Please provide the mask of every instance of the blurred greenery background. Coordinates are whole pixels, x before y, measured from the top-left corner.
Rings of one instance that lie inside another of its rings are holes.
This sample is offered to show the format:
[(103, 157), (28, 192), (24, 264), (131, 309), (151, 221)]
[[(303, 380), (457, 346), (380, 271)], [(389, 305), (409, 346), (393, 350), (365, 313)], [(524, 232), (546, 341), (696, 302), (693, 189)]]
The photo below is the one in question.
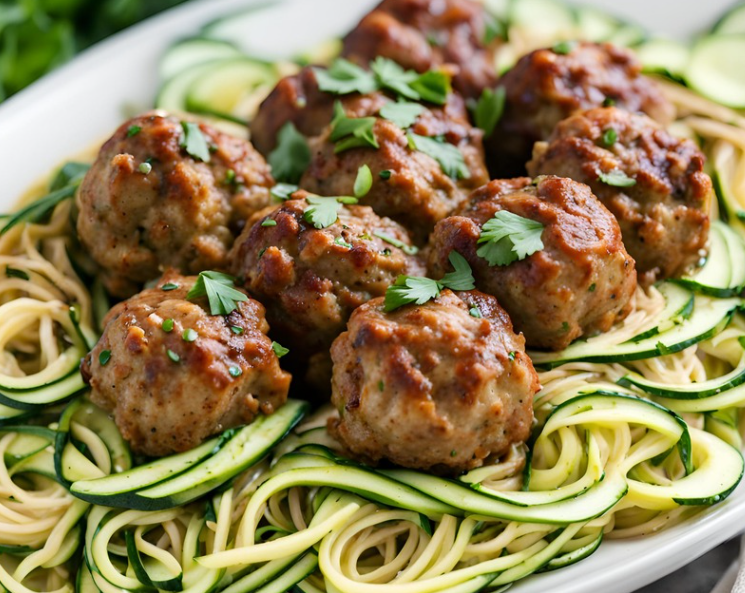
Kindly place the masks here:
[(0, 101), (19, 91), (52, 69), (71, 59), (74, 55), (94, 43), (145, 18), (185, 1), (181, 0), (0, 0)]

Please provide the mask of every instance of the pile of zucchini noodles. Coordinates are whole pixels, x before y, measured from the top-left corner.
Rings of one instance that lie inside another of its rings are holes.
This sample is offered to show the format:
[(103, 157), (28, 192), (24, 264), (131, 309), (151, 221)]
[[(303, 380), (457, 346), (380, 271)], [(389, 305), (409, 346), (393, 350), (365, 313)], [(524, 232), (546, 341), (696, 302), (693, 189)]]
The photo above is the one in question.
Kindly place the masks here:
[[(60, 441), (60, 407), (17, 406), (27, 386), (42, 385), (85, 353), (98, 330), (105, 301), (79, 253), (74, 236), (74, 202), (65, 199), (44, 222), (17, 225), (0, 236), (0, 386), (15, 388), (15, 405), (0, 404), (0, 586), (11, 593), (89, 591), (277, 592), (296, 587), (305, 593), (418, 593), (495, 590), (534, 572), (559, 568), (587, 557), (605, 539), (638, 537), (678, 524), (725, 497), (741, 477), (742, 421), (745, 404), (745, 320), (738, 310), (741, 299), (689, 293), (695, 310), (725, 311), (700, 342), (674, 353), (626, 362), (568, 362), (540, 372), (542, 388), (535, 400), (536, 429), (529, 445), (514, 446), (507, 456), (461, 477), (460, 484), (405, 470), (372, 471), (338, 456), (324, 426), (330, 412), (323, 410), (307, 419), (265, 459), (207, 497), (184, 506), (156, 511), (117, 509), (84, 502), (71, 495), (53, 456)], [(740, 240), (745, 239), (745, 225), (735, 214), (745, 208), (745, 118), (674, 83), (660, 81), (680, 113), (673, 130), (699, 140), (706, 153), (717, 185), (722, 213)], [(132, 462), (110, 419), (100, 412), (95, 423), (73, 422), (67, 428), (89, 479), (128, 469)], [(687, 290), (667, 285), (636, 293), (634, 311), (622, 325), (589, 341), (594, 352), (605, 352), (639, 334), (664, 336), (671, 290)], [(504, 51), (517, 55), (553, 40), (517, 33)], [(693, 384), (714, 385), (706, 396), (675, 396)], [(672, 324), (684, 328), (691, 304)], [(29, 202), (46, 192), (40, 185), (23, 200)]]

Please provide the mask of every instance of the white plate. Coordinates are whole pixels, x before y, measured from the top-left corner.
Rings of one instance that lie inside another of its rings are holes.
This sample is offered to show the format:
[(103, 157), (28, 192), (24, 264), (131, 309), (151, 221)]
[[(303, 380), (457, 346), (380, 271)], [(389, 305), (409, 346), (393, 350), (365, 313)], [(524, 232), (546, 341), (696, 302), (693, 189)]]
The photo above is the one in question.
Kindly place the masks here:
[[(124, 113), (147, 109), (152, 103), (157, 86), (156, 63), (163, 50), (174, 40), (197, 31), (200, 26), (217, 17), (259, 3), (254, 0), (203, 0), (187, 4), (129, 30), (91, 49), (71, 63), (0, 106), (0, 211), (8, 211), (19, 196), (30, 184), (60, 162), (108, 136), (124, 118)], [(691, 561), (745, 528), (745, 487), (740, 487), (728, 500), (686, 524), (635, 541), (605, 542), (592, 557), (566, 569), (530, 578), (511, 589), (516, 593), (626, 593), (655, 580)], [(374, 0), (295, 0), (267, 10), (247, 43), (270, 54), (286, 49), (290, 53), (347, 29), (372, 4)], [(710, 23), (729, 2), (725, 0), (678, 1), (673, 12), (669, 0), (597, 0), (591, 4), (617, 7), (628, 17), (639, 15), (646, 26), (669, 34), (689, 32), (700, 25)]]

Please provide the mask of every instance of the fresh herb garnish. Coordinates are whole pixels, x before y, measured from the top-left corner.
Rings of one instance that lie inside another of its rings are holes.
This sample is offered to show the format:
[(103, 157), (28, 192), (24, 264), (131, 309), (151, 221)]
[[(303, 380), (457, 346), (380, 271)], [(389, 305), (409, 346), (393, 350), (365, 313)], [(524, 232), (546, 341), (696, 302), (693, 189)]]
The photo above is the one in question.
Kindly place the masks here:
[(392, 122), (397, 126), (403, 129), (410, 128), (414, 123), (424, 110), (424, 108), (421, 104), (405, 101), (394, 102), (386, 103), (379, 111), (380, 116)]
[(491, 136), (504, 111), (505, 100), (506, 94), (505, 87), (501, 86), (495, 90), (485, 89), (483, 92), (473, 111), (474, 120), (477, 127), (484, 131), (484, 136), (487, 138)]
[(181, 121), (183, 132), (180, 142), (180, 146), (191, 156), (204, 162), (210, 162), (210, 152), (208, 143), (198, 124), (193, 122)]
[(605, 107), (610, 107), (615, 106), (616, 102), (616, 100), (610, 97), (606, 97), (603, 101), (602, 106)]
[(136, 125), (132, 125), (128, 127), (126, 135), (129, 139), (130, 138), (137, 135), (142, 130), (141, 126)]
[(404, 70), (400, 65), (393, 61), (384, 57), (378, 56), (375, 60), (370, 63), (370, 67), (375, 76), (379, 88), (390, 91), (405, 98), (416, 100), (420, 98), (417, 92), (412, 89), (410, 85), (418, 78), (418, 74), (414, 71), (410, 70)]
[(469, 308), (469, 313), (472, 317), (477, 318), (483, 318), (483, 316), (480, 310), (477, 306), (476, 306)]
[(409, 255), (415, 255), (420, 250), (415, 246), (409, 245), (398, 239), (392, 236), (382, 232), (376, 230), (373, 235), (401, 250), (405, 253)]
[(268, 220), (264, 220), (261, 224), (261, 227), (272, 227), (277, 226), (277, 222), (275, 220), (271, 219), (266, 219)]
[(334, 152), (339, 153), (352, 148), (380, 148), (373, 131), (376, 120), (376, 117), (348, 118), (340, 102), (336, 101), (334, 108), (334, 118), (331, 123), (332, 127), (330, 136), (330, 140), (336, 144)]
[(495, 16), (487, 11), (484, 12), (485, 28), (482, 43), (485, 47), (489, 45), (498, 38), (506, 38), (506, 33), (504, 24)]
[(6, 277), (11, 278), (16, 278), (24, 280), (30, 280), (28, 273), (22, 270), (14, 268), (7, 266), (5, 271)]
[(345, 241), (343, 237), (341, 236), (335, 238), (334, 242), (335, 244), (349, 249), (353, 248), (353, 245)]
[(508, 356), (509, 360), (514, 361), (516, 356), (516, 351), (510, 351), (508, 354)]
[(225, 174), (224, 183), (224, 184), (229, 185), (235, 185), (236, 183), (236, 174), (234, 170), (232, 169), (228, 169)]
[(237, 366), (230, 366), (228, 370), (229, 374), (233, 377), (236, 378), (242, 375), (243, 372), (241, 368)]
[(177, 353), (170, 349), (166, 349), (168, 350), (166, 352), (168, 357), (172, 362), (176, 363), (180, 362), (181, 358), (180, 357)]
[(356, 198), (340, 197), (323, 197), (311, 195), (305, 198), (309, 205), (304, 212), (304, 219), (318, 229), (326, 228), (332, 225), (337, 221), (339, 212), (343, 204), (353, 204), (357, 202)]
[(296, 184), (300, 179), (311, 162), (311, 150), (305, 137), (300, 133), (292, 122), (287, 122), (280, 130), (277, 136), (277, 144), (275, 148), (269, 155), (267, 160), (272, 170), (272, 174), (276, 180), (290, 184)]
[(569, 331), (569, 326), (568, 322), (564, 321), (562, 323), (562, 332), (566, 333), (567, 332)]
[(498, 212), (488, 221), (483, 225), (478, 242), (481, 246), (477, 251), (477, 255), (487, 260), (490, 266), (504, 266), (516, 261), (521, 260), (544, 248), (541, 237), (544, 226), (539, 222), (520, 216), (508, 211), (503, 210)]
[(235, 288), (234, 279), (232, 276), (214, 271), (206, 271), (199, 274), (197, 281), (187, 294), (187, 299), (191, 300), (206, 296), (208, 299), (212, 315), (228, 315), (237, 308), (237, 303), (247, 301), (249, 297)]
[(142, 162), (138, 167), (138, 171), (144, 175), (148, 175), (152, 170), (152, 165), (148, 162)]
[(452, 90), (450, 78), (447, 74), (441, 71), (429, 71), (420, 75), (417, 79), (412, 82), (410, 86), (418, 95), (417, 99), (439, 105), (443, 105), (447, 102), (447, 98)]
[(244, 332), (243, 328), (242, 328), (238, 326), (231, 326), (230, 328), (232, 332), (233, 333), (237, 335), (242, 335)]
[(594, 292), (596, 289), (596, 283), (593, 283), (589, 286), (588, 291), (590, 292)]
[(198, 337), (198, 332), (191, 328), (186, 328), (182, 333), (182, 339), (187, 342), (195, 342)]
[(369, 192), (372, 187), (373, 181), (372, 173), (370, 167), (366, 164), (359, 167), (353, 188), (353, 193), (356, 198), (362, 198)]
[(161, 287), (161, 290), (166, 291), (171, 291), (179, 288), (179, 285), (175, 283), (170, 282), (165, 284)]
[(290, 350), (284, 347), (274, 340), (271, 344), (271, 347), (277, 357), (281, 358), (290, 352)]
[(102, 366), (106, 366), (110, 360), (111, 358), (111, 351), (109, 350), (102, 350), (99, 355), (99, 364)]
[(353, 63), (343, 58), (337, 58), (328, 69), (313, 68), (319, 89), (324, 92), (342, 95), (353, 93), (367, 94), (377, 90), (378, 86), (374, 75)]
[(89, 164), (71, 161), (64, 164), (58, 171), (50, 185), (50, 191), (55, 191), (71, 185), (77, 185), (82, 181), (85, 175), (90, 168)]
[(390, 170), (383, 170), (379, 172), (379, 177), (384, 180), (388, 180), (390, 179), (392, 175), (392, 171)]
[(169, 333), (173, 330), (174, 326), (174, 321), (172, 318), (168, 318), (163, 321), (161, 327), (164, 332)]
[(446, 142), (443, 138), (433, 138), (408, 132), (409, 147), (413, 150), (417, 150), (436, 160), (445, 174), (454, 179), (469, 179), (470, 173), (466, 165), (462, 154), (459, 149), (455, 146)]
[(456, 271), (445, 274), (441, 281), (423, 277), (399, 276), (395, 283), (387, 288), (384, 304), (384, 311), (389, 312), (408, 304), (415, 304), (420, 305), (438, 297), (444, 288), (449, 288), (453, 290), (470, 290), (474, 288), (474, 280), (471, 269), (467, 261), (457, 251), (450, 251), (449, 260)]
[(383, 392), (385, 389), (385, 384), (383, 380), (379, 380), (378, 384), (378, 388), (380, 392)]
[(609, 173), (599, 172), (598, 175), (598, 179), (609, 186), (620, 187), (630, 187), (636, 185), (636, 180), (630, 177), (620, 170), (614, 170)]
[(603, 144), (607, 147), (611, 147), (617, 142), (618, 136), (617, 131), (613, 128), (609, 128), (603, 133), (602, 140)]
[(557, 54), (566, 55), (572, 52), (577, 45), (577, 41), (561, 41), (552, 46), (552, 51)]
[(290, 198), (292, 194), (299, 190), (298, 186), (294, 184), (284, 183), (278, 183), (270, 189), (270, 195), (275, 199), (279, 201), (284, 201)]

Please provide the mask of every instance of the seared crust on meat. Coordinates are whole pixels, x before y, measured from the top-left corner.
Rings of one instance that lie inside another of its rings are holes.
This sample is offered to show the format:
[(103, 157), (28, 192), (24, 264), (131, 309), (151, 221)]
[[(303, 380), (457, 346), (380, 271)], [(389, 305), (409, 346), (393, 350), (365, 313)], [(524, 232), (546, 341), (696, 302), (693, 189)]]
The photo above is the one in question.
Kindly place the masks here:
[(484, 89), (494, 86), (496, 79), (494, 52), (500, 42), (496, 39), (485, 44), (487, 19), (483, 5), (472, 0), (384, 0), (357, 25), (344, 39), (343, 56), (364, 66), (379, 56), (391, 59), (407, 69), (423, 72), (445, 64), (457, 66), (458, 70), (453, 82), (456, 89), (465, 96), (477, 98)]
[(516, 65), (503, 76), (499, 83), (506, 89), (505, 111), (488, 145), (490, 166), (497, 175), (514, 175), (520, 173), (525, 162), (530, 159), (533, 143), (548, 138), (559, 121), (578, 111), (601, 106), (610, 100), (619, 107), (632, 112), (642, 111), (662, 123), (667, 123), (673, 118), (673, 108), (652, 80), (641, 74), (641, 64), (629, 50), (608, 44), (578, 43), (568, 54), (561, 54), (549, 49), (537, 50), (521, 58)]
[(237, 232), (248, 217), (269, 202), (269, 189), (273, 184), (268, 166), (248, 142), (220, 132), (204, 124), (200, 124), (201, 133), (213, 148), (208, 163), (199, 161), (188, 154), (181, 145), (183, 131), (180, 119), (153, 113), (131, 119), (124, 123), (102, 147), (97, 158), (82, 183), (77, 197), (79, 210), (77, 231), (83, 245), (102, 269), (102, 278), (109, 292), (120, 297), (130, 296), (146, 281), (157, 278), (166, 266), (193, 273), (209, 269), (225, 267), (227, 254)]
[[(385, 459), (402, 466), (452, 475), (483, 465), (485, 459), (507, 452), (511, 444), (524, 441), (530, 434), (533, 397), (540, 387), (538, 377), (524, 349), (524, 337), (514, 334), (510, 319), (494, 297), (475, 291), (455, 293), (445, 289), (438, 298), (421, 306), (409, 305), (390, 313), (384, 312), (384, 298), (375, 299), (357, 309), (350, 319), (347, 331), (337, 338), (331, 350), (333, 362), (332, 403), (339, 410), (340, 418), (329, 421), (330, 432), (354, 455), (372, 464)], [(476, 306), (482, 316), (478, 318), (468, 312)]]
[[(237, 304), (238, 308), (227, 316), (211, 316), (206, 298), (185, 300), (197, 277), (183, 277), (170, 270), (154, 288), (148, 289), (114, 307), (107, 315), (103, 335), (83, 361), (81, 369), (91, 387), (91, 401), (114, 414), (117, 426), (134, 451), (147, 456), (161, 456), (193, 449), (211, 436), (232, 427), (250, 423), (259, 413), (270, 414), (286, 402), (291, 376), (281, 370), (270, 340), (263, 305), (252, 299)], [(198, 334), (194, 341), (184, 339), (184, 330), (195, 330)], [(178, 288), (166, 291), (161, 288), (165, 283), (176, 283)], [(110, 359), (102, 365), (101, 353), (110, 352)], [(169, 331), (162, 324), (172, 318), (173, 328)], [(169, 351), (178, 356), (178, 362), (171, 359)]]
[[(247, 228), (237, 241), (231, 255), (233, 273), (243, 282), (246, 289), (267, 306), (267, 316), (275, 336), (296, 355), (306, 358), (320, 352), (326, 353), (334, 339), (344, 330), (347, 320), (354, 309), (374, 297), (381, 296), (400, 274), (420, 274), (424, 269), (416, 256), (410, 255), (379, 237), (381, 233), (406, 245), (412, 245), (408, 233), (394, 221), (377, 216), (368, 206), (346, 206), (341, 208), (336, 223), (320, 230), (305, 220), (304, 213), (309, 205), (304, 198), (306, 192), (296, 192), (293, 199), (256, 217), (253, 225)], [(275, 226), (261, 226), (264, 221), (275, 221)]]
[[(440, 278), (449, 271), (448, 256), (452, 250), (458, 251), (471, 265), (478, 289), (495, 296), (509, 314), (517, 330), (524, 333), (529, 347), (561, 350), (577, 338), (608, 330), (630, 312), (630, 300), (636, 288), (636, 273), (633, 260), (625, 250), (617, 222), (586, 185), (562, 177), (538, 177), (534, 186), (528, 178), (493, 181), (475, 192), (456, 214), (440, 222), (432, 235), (428, 269), (433, 278)], [(522, 260), (503, 266), (490, 266), (487, 260), (477, 255), (481, 227), (501, 209), (544, 224), (542, 239), (544, 248)]]
[[(485, 168), (482, 141), (482, 131), (470, 126), (463, 100), (452, 94), (444, 107), (427, 107), (410, 129), (416, 135), (440, 138), (459, 149), (469, 173), (467, 178), (453, 179), (444, 173), (439, 163), (429, 156), (411, 147), (405, 131), (390, 121), (378, 117), (373, 129), (379, 148), (354, 148), (336, 154), (334, 143), (330, 141), (331, 128), (309, 142), (314, 156), (299, 185), (309, 191), (325, 196), (353, 195), (354, 183), (360, 166), (367, 164), (373, 172), (373, 185), (369, 192), (361, 199), (361, 203), (371, 206), (377, 214), (393, 218), (408, 228), (418, 243), (425, 243), (436, 222), (445, 217), (464, 200), (470, 192), (488, 181), (488, 173)], [(384, 171), (388, 172), (385, 179), (380, 174)]]
[[(589, 185), (595, 194), (618, 220), (626, 248), (636, 261), (638, 271), (646, 284), (659, 280), (682, 275), (700, 260), (708, 239), (710, 203), (713, 197), (712, 181), (704, 171), (704, 155), (692, 141), (674, 137), (647, 116), (628, 113), (616, 108), (596, 108), (561, 121), (547, 142), (536, 144), (533, 160), (527, 165), (531, 175), (549, 174), (569, 177)], [(617, 187), (602, 181), (599, 175), (619, 171), (636, 181), (633, 186)]]

